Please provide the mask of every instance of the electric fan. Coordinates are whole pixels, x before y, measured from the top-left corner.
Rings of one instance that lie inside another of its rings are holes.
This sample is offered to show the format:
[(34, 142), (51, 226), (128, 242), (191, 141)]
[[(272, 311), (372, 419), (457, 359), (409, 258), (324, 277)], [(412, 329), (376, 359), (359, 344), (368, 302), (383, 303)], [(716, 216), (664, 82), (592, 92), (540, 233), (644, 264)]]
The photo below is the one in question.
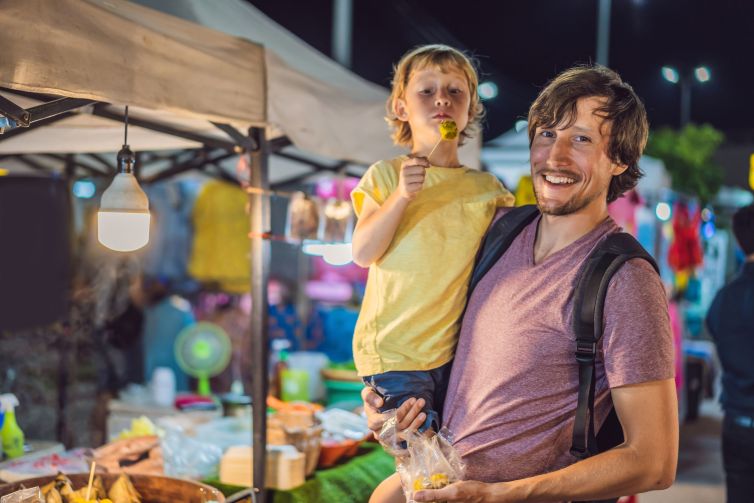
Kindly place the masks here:
[(223, 371), (227, 366), (231, 357), (231, 341), (226, 332), (218, 325), (207, 322), (200, 322), (189, 326), (180, 331), (175, 343), (175, 353), (179, 366), (188, 374), (198, 379), (198, 395), (207, 396), (211, 394), (209, 379)]

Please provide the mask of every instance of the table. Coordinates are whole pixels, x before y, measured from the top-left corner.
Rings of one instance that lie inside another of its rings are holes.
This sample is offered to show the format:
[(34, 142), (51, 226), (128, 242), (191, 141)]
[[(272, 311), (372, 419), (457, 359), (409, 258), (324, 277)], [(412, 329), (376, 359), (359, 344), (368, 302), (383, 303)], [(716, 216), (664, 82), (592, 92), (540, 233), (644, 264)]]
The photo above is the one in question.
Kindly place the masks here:
[[(30, 461), (36, 459), (52, 454), (59, 454), (65, 451), (63, 444), (54, 441), (32, 440), (27, 439), (25, 442), (25, 454), (20, 457), (6, 460), (0, 464), (0, 480), (7, 482), (11, 482), (25, 478), (28, 478), (26, 474), (19, 474), (13, 471), (6, 469), (13, 465), (17, 464), (20, 462)], [(35, 474), (30, 475), (35, 477)]]
[[(345, 462), (328, 469), (318, 470), (303, 485), (293, 489), (284, 491), (278, 490), (270, 491), (273, 495), (273, 503), (360, 502), (367, 502), (372, 492), (380, 482), (395, 472), (394, 459), (384, 451), (380, 445), (375, 443), (366, 443), (361, 447), (357, 456)], [(206, 480), (205, 482), (218, 488), (227, 496), (244, 489), (243, 487), (223, 485), (216, 480)]]

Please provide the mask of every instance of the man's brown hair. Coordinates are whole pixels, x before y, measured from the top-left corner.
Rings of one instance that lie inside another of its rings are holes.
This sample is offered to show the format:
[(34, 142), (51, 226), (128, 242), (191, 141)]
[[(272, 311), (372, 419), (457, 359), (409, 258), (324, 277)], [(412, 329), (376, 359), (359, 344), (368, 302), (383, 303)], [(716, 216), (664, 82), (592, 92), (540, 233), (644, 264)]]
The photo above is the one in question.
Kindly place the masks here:
[(605, 104), (594, 111), (611, 124), (607, 155), (612, 162), (627, 167), (626, 171), (613, 177), (608, 190), (607, 201), (612, 202), (625, 192), (635, 187), (643, 173), (640, 169), (638, 163), (647, 141), (649, 128), (644, 105), (630, 85), (622, 81), (616, 72), (603, 66), (577, 66), (564, 71), (554, 78), (541, 92), (530, 108), (528, 118), (528, 132), (531, 146), (537, 128), (569, 127), (576, 121), (577, 103), (579, 99), (593, 97), (605, 98)]

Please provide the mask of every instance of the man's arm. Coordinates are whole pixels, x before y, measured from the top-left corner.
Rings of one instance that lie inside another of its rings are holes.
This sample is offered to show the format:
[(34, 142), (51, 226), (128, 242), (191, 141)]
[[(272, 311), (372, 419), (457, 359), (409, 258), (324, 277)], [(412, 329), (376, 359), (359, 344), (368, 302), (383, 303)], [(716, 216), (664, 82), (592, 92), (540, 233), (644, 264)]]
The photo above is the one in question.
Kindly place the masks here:
[(415, 501), (427, 501), (532, 502), (605, 499), (670, 487), (674, 480), (678, 453), (678, 411), (674, 379), (667, 379), (611, 389), (613, 402), (624, 431), (624, 443), (612, 449), (581, 461), (560, 470), (516, 481), (492, 484), (486, 484), (470, 481), (453, 484), (441, 490), (416, 492)]

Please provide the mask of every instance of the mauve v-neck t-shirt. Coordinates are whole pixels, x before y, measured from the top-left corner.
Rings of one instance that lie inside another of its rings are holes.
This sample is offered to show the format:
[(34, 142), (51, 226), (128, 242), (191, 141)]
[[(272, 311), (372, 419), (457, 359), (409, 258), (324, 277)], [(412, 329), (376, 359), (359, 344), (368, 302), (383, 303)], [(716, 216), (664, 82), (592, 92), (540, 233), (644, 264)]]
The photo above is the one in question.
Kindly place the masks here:
[[(569, 454), (578, 390), (578, 366), (575, 359), (575, 336), (572, 329), (573, 294), (579, 272), (586, 258), (602, 238), (621, 229), (609, 218), (590, 232), (537, 264), (532, 259), (539, 217), (524, 229), (504, 255), (476, 287), (464, 317), (443, 413), (444, 423), (454, 435), (455, 445), (467, 463), (467, 479), (491, 482), (514, 480), (559, 469), (577, 461)], [(604, 335), (599, 346), (595, 408), (596, 428), (604, 420), (611, 404), (609, 388), (671, 378), (674, 373), (673, 345), (664, 288), (656, 272), (643, 259), (633, 259), (620, 268), (609, 284), (604, 311)]]

